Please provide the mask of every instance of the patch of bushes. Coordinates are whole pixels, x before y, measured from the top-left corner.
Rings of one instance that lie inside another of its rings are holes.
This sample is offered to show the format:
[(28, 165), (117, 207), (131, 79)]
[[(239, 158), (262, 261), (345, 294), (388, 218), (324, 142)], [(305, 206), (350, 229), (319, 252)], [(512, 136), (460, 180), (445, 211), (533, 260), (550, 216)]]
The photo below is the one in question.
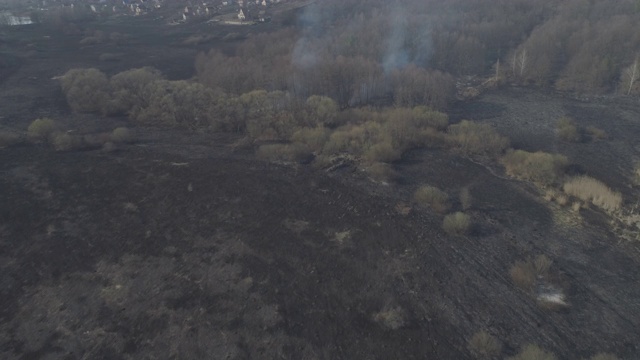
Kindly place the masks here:
[(559, 182), (563, 175), (565, 167), (568, 165), (568, 160), (565, 156), (557, 154), (551, 154), (543, 152), (537, 152), (533, 153), (522, 150), (515, 150), (507, 153), (501, 160), (506, 169), (508, 175), (521, 179), (531, 181), (537, 184), (544, 185), (550, 185)]
[(309, 147), (313, 152), (320, 153), (328, 140), (331, 133), (332, 132), (328, 129), (321, 126), (312, 128), (308, 127), (304, 127), (297, 130), (293, 133), (290, 140), (297, 143), (303, 144)]
[(394, 180), (398, 178), (398, 173), (393, 169), (391, 165), (383, 163), (377, 162), (367, 166), (365, 169), (370, 176), (374, 179), (380, 181), (389, 182)]
[(443, 222), (443, 228), (446, 233), (450, 235), (464, 235), (468, 233), (470, 229), (471, 223), (470, 216), (461, 212), (456, 212), (456, 213), (445, 215)]
[(608, 212), (611, 212), (619, 209), (622, 204), (622, 197), (620, 193), (612, 191), (610, 188), (600, 181), (588, 176), (581, 176), (572, 178), (565, 182), (563, 189), (568, 195), (576, 197), (585, 202), (589, 202), (598, 207)]
[(481, 359), (491, 359), (496, 357), (500, 354), (501, 350), (501, 345), (499, 341), (494, 337), (489, 334), (486, 331), (482, 330), (475, 333), (469, 341), (468, 345), (469, 349), (476, 358)]
[(99, 70), (94, 68), (87, 69), (73, 69), (68, 71), (61, 79), (61, 84), (62, 90), (66, 97), (68, 103), (73, 111), (82, 113), (103, 112), (110, 98), (110, 87), (109, 80), (106, 75)]
[(544, 350), (538, 346), (533, 344), (529, 344), (524, 346), (520, 352), (516, 356), (508, 358), (508, 360), (557, 360), (556, 356), (552, 353)]
[(423, 206), (427, 206), (431, 208), (435, 211), (439, 213), (443, 213), (449, 210), (450, 207), (448, 194), (441, 190), (436, 187), (427, 185), (423, 185), (416, 190), (414, 194), (414, 199), (418, 204)]
[(482, 155), (496, 157), (509, 147), (509, 139), (496, 132), (494, 128), (487, 124), (481, 124), (466, 120), (464, 120), (459, 123), (449, 126), (448, 131), (450, 145), (467, 155)]
[(574, 142), (580, 142), (581, 138), (579, 130), (574, 120), (568, 117), (562, 117), (558, 120), (556, 128), (557, 134), (559, 138), (565, 141)]
[(27, 135), (30, 140), (37, 141), (46, 141), (49, 137), (56, 129), (56, 125), (53, 119), (47, 118), (40, 118), (33, 121), (29, 126), (27, 130)]

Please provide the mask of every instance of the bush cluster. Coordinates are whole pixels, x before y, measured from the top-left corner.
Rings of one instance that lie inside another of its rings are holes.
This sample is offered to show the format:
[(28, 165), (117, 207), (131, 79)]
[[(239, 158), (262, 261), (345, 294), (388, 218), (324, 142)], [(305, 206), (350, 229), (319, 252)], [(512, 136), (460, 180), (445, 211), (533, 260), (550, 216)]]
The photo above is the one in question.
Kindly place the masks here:
[(449, 140), (452, 146), (467, 155), (484, 155), (492, 157), (496, 157), (509, 147), (509, 139), (500, 135), (489, 124), (481, 124), (466, 120), (464, 120), (457, 124), (449, 126), (448, 130)]
[(543, 152), (537, 152), (533, 153), (522, 150), (514, 150), (507, 153), (501, 160), (506, 169), (508, 175), (521, 179), (530, 181), (544, 186), (553, 184), (559, 182), (563, 176), (565, 167), (568, 165), (568, 160), (565, 156), (556, 154), (551, 154)]

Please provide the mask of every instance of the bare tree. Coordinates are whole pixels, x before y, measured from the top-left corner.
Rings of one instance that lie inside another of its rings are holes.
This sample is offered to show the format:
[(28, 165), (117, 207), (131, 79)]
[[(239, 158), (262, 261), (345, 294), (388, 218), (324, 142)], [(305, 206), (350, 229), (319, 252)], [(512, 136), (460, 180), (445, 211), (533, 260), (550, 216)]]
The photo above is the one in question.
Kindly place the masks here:
[(640, 70), (638, 67), (638, 57), (636, 57), (634, 63), (623, 70), (621, 78), (621, 83), (625, 90), (625, 94), (628, 95), (631, 93), (633, 87), (636, 82), (640, 77)]

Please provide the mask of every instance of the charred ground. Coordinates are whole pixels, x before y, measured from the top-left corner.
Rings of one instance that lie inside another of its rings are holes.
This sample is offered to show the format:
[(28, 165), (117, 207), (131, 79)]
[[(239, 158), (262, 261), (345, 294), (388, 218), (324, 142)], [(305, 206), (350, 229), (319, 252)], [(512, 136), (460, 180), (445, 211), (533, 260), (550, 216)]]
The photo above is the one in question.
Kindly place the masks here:
[[(486, 330), (503, 344), (502, 356), (514, 355), (526, 343), (535, 343), (565, 359), (581, 359), (606, 350), (628, 360), (638, 356), (640, 316), (638, 279), (640, 259), (637, 242), (622, 239), (609, 227), (609, 218), (594, 208), (577, 213), (544, 200), (535, 186), (508, 178), (498, 166), (486, 166), (442, 149), (412, 151), (392, 166), (399, 176), (391, 185), (373, 181), (351, 165), (329, 172), (302, 165), (277, 165), (255, 159), (252, 149), (238, 145), (239, 136), (137, 127), (139, 142), (112, 150), (57, 152), (44, 145), (26, 144), (0, 149), (0, 215), (1, 296), (0, 338), (3, 359), (86, 358), (217, 358), (384, 359), (393, 358), (472, 359), (467, 340), (479, 330)], [(82, 133), (105, 131), (127, 124), (128, 120), (70, 113), (55, 77), (74, 67), (96, 66), (110, 73), (141, 66), (155, 66), (173, 79), (193, 75), (193, 60), (199, 48), (182, 43), (193, 29), (163, 27), (150, 22), (129, 33), (133, 40), (123, 45), (78, 46), (79, 37), (44, 33), (37, 27), (6, 31), (2, 83), (2, 130), (21, 133), (38, 116), (55, 116), (69, 128)], [(640, 107), (633, 101), (602, 98), (585, 101), (524, 88), (511, 88), (484, 94), (478, 101), (455, 104), (451, 118), (488, 122), (525, 150), (553, 150), (569, 156), (577, 173), (590, 173), (622, 192), (629, 203), (638, 194), (631, 181), (637, 150), (633, 147)], [(468, 186), (475, 200), (468, 212), (474, 224), (469, 236), (449, 236), (441, 229), (442, 215), (410, 204), (414, 189), (422, 183), (434, 184), (453, 195)], [(516, 261), (544, 254), (554, 261), (546, 281), (565, 294), (567, 305), (556, 309), (540, 306), (536, 299), (539, 289), (524, 291), (514, 285), (508, 271)], [(573, 144), (556, 140), (555, 121), (562, 113), (576, 117), (582, 126), (596, 124), (609, 134), (609, 140)], [(120, 53), (116, 62), (99, 62), (102, 53)], [(168, 44), (154, 40), (158, 30), (177, 41)], [(213, 31), (224, 37), (225, 28), (212, 27)]]

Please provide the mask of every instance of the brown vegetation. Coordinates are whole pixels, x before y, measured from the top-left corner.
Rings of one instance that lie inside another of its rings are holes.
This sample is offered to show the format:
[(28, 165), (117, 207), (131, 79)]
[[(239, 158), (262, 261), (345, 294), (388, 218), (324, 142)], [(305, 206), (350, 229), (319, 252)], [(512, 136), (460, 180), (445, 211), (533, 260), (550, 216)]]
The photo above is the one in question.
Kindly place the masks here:
[(464, 235), (468, 233), (470, 229), (471, 223), (470, 216), (461, 212), (456, 212), (456, 213), (445, 215), (443, 222), (443, 227), (444, 231), (450, 235)]
[(47, 118), (40, 118), (33, 121), (29, 126), (27, 130), (27, 135), (30, 140), (37, 141), (46, 141), (51, 134), (56, 130), (56, 125), (53, 119)]
[(573, 142), (579, 142), (581, 139), (580, 133), (575, 121), (568, 117), (561, 117), (557, 123), (557, 133), (559, 138), (566, 141)]
[(482, 330), (475, 333), (469, 341), (468, 345), (471, 352), (479, 359), (490, 359), (494, 358), (500, 354), (501, 350), (501, 345), (499, 341), (494, 337), (485, 331)]
[(489, 124), (481, 124), (466, 120), (456, 124), (448, 127), (449, 140), (453, 147), (468, 155), (483, 155), (496, 157), (502, 153), (509, 145), (509, 140), (505, 137), (500, 135)]
[(557, 154), (551, 154), (543, 152), (537, 152), (533, 153), (521, 150), (514, 150), (507, 153), (501, 160), (506, 169), (507, 174), (517, 178), (530, 181), (542, 185), (549, 185), (559, 182), (562, 178), (564, 172), (564, 168), (568, 165), (568, 160), (565, 156)]
[(557, 360), (556, 356), (552, 353), (544, 350), (536, 345), (532, 344), (527, 344), (529, 345), (524, 346), (520, 352), (516, 356), (508, 358), (510, 360)]
[(610, 188), (600, 181), (587, 176), (580, 176), (569, 179), (564, 183), (563, 188), (568, 195), (576, 197), (585, 202), (591, 203), (596, 206), (608, 212), (611, 212), (619, 209), (622, 204), (622, 198), (621, 194), (613, 191)]
[(447, 211), (450, 207), (449, 200), (449, 196), (445, 192), (441, 190), (436, 187), (427, 185), (423, 185), (416, 190), (414, 194), (414, 199), (418, 204), (423, 206), (427, 206), (431, 208), (436, 212), (443, 213)]

